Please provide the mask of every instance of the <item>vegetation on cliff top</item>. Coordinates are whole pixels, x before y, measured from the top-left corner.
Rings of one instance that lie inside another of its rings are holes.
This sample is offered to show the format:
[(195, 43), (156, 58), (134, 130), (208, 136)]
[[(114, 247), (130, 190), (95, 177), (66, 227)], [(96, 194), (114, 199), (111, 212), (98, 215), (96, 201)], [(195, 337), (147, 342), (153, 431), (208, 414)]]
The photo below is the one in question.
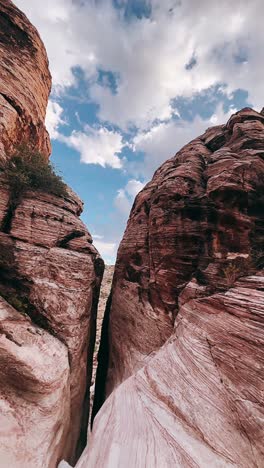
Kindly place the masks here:
[(26, 147), (19, 147), (11, 157), (7, 161), (4, 170), (4, 176), (10, 188), (13, 200), (20, 199), (26, 191), (39, 191), (52, 194), (61, 197), (67, 196), (66, 186), (61, 177), (56, 173), (52, 163), (45, 158), (45, 156), (38, 152), (33, 151)]

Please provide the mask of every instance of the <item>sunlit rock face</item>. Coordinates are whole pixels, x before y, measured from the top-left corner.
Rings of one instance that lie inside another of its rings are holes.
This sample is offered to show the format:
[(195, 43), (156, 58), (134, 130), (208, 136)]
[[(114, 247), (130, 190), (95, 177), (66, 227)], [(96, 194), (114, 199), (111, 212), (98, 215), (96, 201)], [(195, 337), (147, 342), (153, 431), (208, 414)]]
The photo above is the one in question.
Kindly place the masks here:
[[(86, 444), (89, 413), (89, 391), (92, 371), (98, 297), (103, 270), (103, 261), (93, 245), (91, 236), (79, 217), (82, 211), (82, 202), (69, 188), (63, 197), (37, 192), (25, 192), (14, 208), (10, 189), (1, 174), (0, 187), (0, 468), (55, 468), (62, 458), (74, 463)], [(0, 159), (6, 159), (18, 143), (25, 143), (30, 149), (39, 150), (48, 157), (50, 150), (50, 142), (44, 126), (47, 101), (51, 83), (46, 52), (37, 32), (24, 15), (9, 1), (0, 0)]]
[(264, 436), (262, 423), (263, 405), (261, 394), (263, 387), (263, 315), (264, 307), (263, 258), (264, 116), (247, 107), (231, 117), (226, 125), (211, 128), (187, 145), (157, 170), (152, 180), (136, 198), (118, 254), (111, 297), (107, 307), (103, 329), (96, 386), (93, 433), (89, 446), (78, 463), (78, 468), (93, 467), (150, 467), (261, 466), (263, 459), (262, 440)]
[(46, 51), (38, 33), (21, 11), (17, 9), (10, 0), (0, 0), (0, 62), (1, 66), (0, 81), (0, 161), (6, 158), (7, 153), (11, 152), (16, 145), (24, 143), (48, 156), (50, 152), (50, 141), (44, 123), (48, 98), (51, 86), (51, 77), (49, 72)]

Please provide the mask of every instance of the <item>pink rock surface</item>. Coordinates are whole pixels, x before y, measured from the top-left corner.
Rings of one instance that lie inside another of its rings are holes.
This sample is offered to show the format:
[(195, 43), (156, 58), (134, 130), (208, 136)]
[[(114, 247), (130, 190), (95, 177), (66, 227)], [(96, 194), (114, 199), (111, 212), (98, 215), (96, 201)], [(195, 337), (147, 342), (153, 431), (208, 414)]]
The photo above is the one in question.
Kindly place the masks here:
[(264, 409), (262, 395), (263, 387), (264, 340), (263, 336), (264, 314), (264, 276), (245, 277), (226, 292), (189, 300), (182, 305), (176, 319), (173, 333), (162, 348), (138, 371), (119, 386), (109, 397), (95, 418), (92, 437), (77, 466), (83, 468), (158, 467), (170, 468), (175, 467), (262, 467), (264, 457), (263, 442), (263, 417)]
[(250, 109), (244, 109), (231, 117), (227, 124), (210, 129), (187, 145), (157, 170), (152, 180), (136, 198), (119, 251), (113, 280), (112, 297), (107, 307), (103, 328), (95, 395), (94, 415), (101, 409), (95, 418), (92, 439), (87, 450), (79, 462), (78, 467), (150, 467), (263, 466), (263, 455), (261, 441), (264, 437), (262, 396), (264, 375), (263, 336), (264, 299), (263, 294), (264, 226), (263, 222), (264, 152), (264, 116)]
[(13, 217), (10, 233), (14, 237), (21, 240), (48, 247), (63, 246), (68, 246), (69, 242), (75, 239), (82, 239), (82, 245), (86, 244), (88, 251), (92, 242), (92, 238), (82, 221), (76, 215), (77, 205), (70, 199), (66, 200), (50, 195), (29, 193), (23, 199), (17, 208)]
[(48, 156), (51, 150), (49, 137), (44, 125), (47, 103), (51, 85), (51, 78), (48, 68), (48, 60), (44, 46), (36, 30), (21, 11), (17, 9), (10, 0), (0, 0), (0, 61), (1, 65), (0, 82), (0, 160), (6, 158), (7, 153), (11, 152), (15, 146), (23, 142), (35, 149), (39, 150)]
[(0, 467), (5, 468), (9, 467), (16, 468), (55, 467), (62, 454), (62, 448), (66, 442), (68, 431), (70, 427), (70, 404), (69, 367), (67, 347), (51, 334), (35, 325), (27, 318), (10, 306), (7, 302), (0, 298)]
[[(92, 372), (92, 357), (96, 323), (97, 303), (103, 270), (103, 262), (93, 245), (90, 234), (74, 212), (75, 205), (72, 201), (72, 212), (69, 212), (70, 199), (63, 205), (63, 200), (53, 196), (46, 197), (33, 192), (17, 208), (13, 215), (9, 233), (0, 233), (0, 293), (9, 301), (14, 299), (26, 305), (26, 312), (33, 321), (67, 346), (66, 362), (70, 368), (67, 391), (69, 400), (71, 430), (67, 432), (67, 439), (60, 448), (61, 457), (73, 462), (86, 444), (89, 401), (89, 390)], [(11, 445), (16, 445), (16, 437), (9, 440)], [(82, 244), (74, 245), (75, 236)], [(24, 438), (28, 437), (25, 429)], [(46, 371), (49, 375), (49, 366)], [(43, 424), (40, 418), (39, 425)]]

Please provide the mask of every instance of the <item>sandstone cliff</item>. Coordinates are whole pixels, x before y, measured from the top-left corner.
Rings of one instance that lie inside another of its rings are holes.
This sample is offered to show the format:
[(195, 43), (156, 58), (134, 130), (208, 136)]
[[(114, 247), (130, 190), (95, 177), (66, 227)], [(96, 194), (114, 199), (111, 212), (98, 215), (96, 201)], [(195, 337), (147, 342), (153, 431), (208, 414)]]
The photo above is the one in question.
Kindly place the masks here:
[(0, 81), (0, 161), (6, 157), (6, 153), (13, 150), (16, 145), (24, 142), (29, 146), (39, 150), (48, 156), (50, 152), (50, 141), (44, 123), (48, 98), (51, 86), (51, 79), (48, 67), (48, 62), (45, 49), (37, 31), (29, 22), (23, 13), (15, 7), (10, 0), (0, 0), (0, 62), (1, 66)]
[[(10, 209), (11, 191), (2, 171), (0, 184), (0, 468), (55, 468), (62, 457), (73, 463), (86, 444), (89, 412), (89, 389), (91, 380), (96, 324), (97, 303), (103, 270), (103, 262), (93, 245), (91, 236), (79, 217), (82, 210), (82, 201), (68, 188), (64, 197), (35, 191), (27, 191), (16, 205)], [(18, 143), (23, 143), (33, 150), (39, 150), (47, 156), (50, 152), (50, 141), (44, 125), (44, 120), (51, 81), (45, 49), (35, 29), (26, 18), (10, 1), (0, 0), (0, 159), (7, 160)]]
[(94, 415), (106, 400), (94, 421), (92, 439), (78, 464), (78, 468), (95, 467), (208, 467), (260, 467), (263, 463), (263, 402), (262, 398), (264, 371), (263, 338), (264, 284), (263, 265), (264, 225), (263, 221), (264, 153), (264, 115), (246, 108), (231, 117), (226, 125), (211, 128), (187, 145), (157, 170), (152, 180), (136, 198), (118, 254), (112, 289), (104, 320), (96, 385)]

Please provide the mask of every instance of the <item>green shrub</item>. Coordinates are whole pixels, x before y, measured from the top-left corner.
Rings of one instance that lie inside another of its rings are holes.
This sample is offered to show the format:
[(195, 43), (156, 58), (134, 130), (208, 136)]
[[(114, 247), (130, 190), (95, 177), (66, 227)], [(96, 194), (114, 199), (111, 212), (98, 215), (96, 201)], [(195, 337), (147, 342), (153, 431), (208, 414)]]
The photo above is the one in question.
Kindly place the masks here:
[(233, 260), (228, 264), (226, 266), (223, 270), (223, 274), (227, 285), (228, 287), (232, 287), (233, 286), (237, 279), (248, 274), (249, 272), (250, 267), (249, 260), (248, 258), (241, 257), (237, 257), (237, 258)]
[(30, 190), (48, 193), (61, 197), (67, 196), (66, 186), (61, 177), (55, 173), (53, 165), (40, 153), (31, 150), (25, 147), (19, 147), (7, 162), (4, 169), (4, 175), (11, 189), (12, 197), (14, 201), (20, 199), (26, 191)]
[(16, 292), (8, 292), (0, 289), (0, 295), (15, 309), (19, 312), (25, 315), (29, 312), (31, 306), (30, 305), (28, 300), (25, 296), (17, 294)]

